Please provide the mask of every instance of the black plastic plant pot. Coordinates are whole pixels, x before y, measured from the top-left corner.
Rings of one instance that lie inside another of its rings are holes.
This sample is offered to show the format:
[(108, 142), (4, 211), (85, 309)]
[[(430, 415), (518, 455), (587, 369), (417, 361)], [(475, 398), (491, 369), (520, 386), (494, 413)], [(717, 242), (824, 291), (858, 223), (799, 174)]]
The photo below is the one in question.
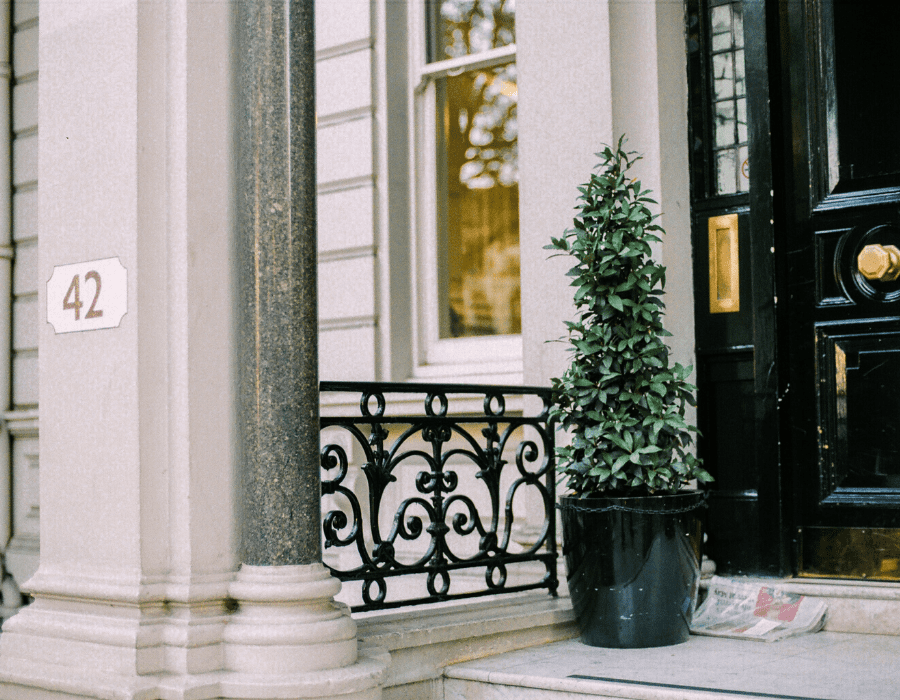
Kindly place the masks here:
[(627, 498), (585, 498), (563, 497), (560, 502), (563, 530), (563, 551), (566, 559), (568, 585), (583, 644), (599, 647), (636, 648), (673, 645), (687, 641), (691, 617), (695, 608), (699, 583), (702, 529), (701, 508), (705, 503), (704, 493), (697, 491), (688, 491), (670, 495)]

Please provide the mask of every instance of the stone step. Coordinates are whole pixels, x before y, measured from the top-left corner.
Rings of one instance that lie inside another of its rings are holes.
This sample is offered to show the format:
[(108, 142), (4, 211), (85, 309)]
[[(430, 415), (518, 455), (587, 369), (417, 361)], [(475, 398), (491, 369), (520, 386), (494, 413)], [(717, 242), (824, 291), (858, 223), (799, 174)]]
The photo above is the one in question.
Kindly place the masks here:
[(687, 643), (670, 647), (624, 650), (588, 647), (573, 639), (451, 666), (444, 670), (443, 700), (551, 700), (599, 698), (622, 700), (747, 700), (762, 698), (773, 700), (896, 700), (900, 695), (900, 666), (895, 662), (900, 654), (900, 637), (886, 636), (822, 632), (772, 643), (693, 636)]
[(442, 682), (442, 671), (446, 666), (473, 659), (488, 658), (517, 649), (539, 648), (548, 643), (571, 638), (578, 634), (569, 600), (532, 592), (500, 596), (493, 599), (460, 601), (434, 605), (418, 610), (399, 610), (355, 614), (359, 638), (364, 644), (386, 649), (392, 658), (383, 693), (383, 700), (434, 700), (440, 697), (439, 688)]
[(443, 700), (587, 700), (592, 697), (613, 700), (752, 700), (760, 698), (771, 700), (821, 700), (807, 696), (802, 696), (736, 691), (675, 684), (662, 684), (590, 677), (548, 680), (536, 679), (522, 680), (511, 673), (506, 680), (499, 674), (491, 681), (468, 678), (445, 678)]
[(616, 679), (604, 679), (591, 677), (564, 679), (543, 682), (539, 679), (530, 680), (526, 683), (512, 675), (505, 681), (501, 676), (491, 681), (480, 681), (475, 679), (447, 678), (444, 682), (444, 700), (587, 700), (591, 698), (603, 698), (610, 700), (746, 700), (762, 698), (769, 700), (820, 700), (802, 696), (761, 693), (747, 693), (675, 684), (659, 684), (632, 682)]

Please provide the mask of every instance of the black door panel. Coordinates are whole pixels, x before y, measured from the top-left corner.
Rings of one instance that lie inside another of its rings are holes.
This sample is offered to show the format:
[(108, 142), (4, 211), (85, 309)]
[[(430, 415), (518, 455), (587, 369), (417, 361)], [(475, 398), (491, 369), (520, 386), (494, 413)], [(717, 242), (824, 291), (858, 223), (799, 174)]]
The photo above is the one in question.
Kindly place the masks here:
[(869, 280), (859, 270), (859, 254), (869, 245), (900, 246), (900, 101), (895, 87), (900, 76), (900, 45), (893, 36), (900, 25), (900, 5), (893, 3), (857, 3), (810, 0), (782, 4), (787, 30), (781, 37), (785, 49), (783, 120), (790, 125), (790, 147), (781, 150), (790, 178), (783, 220), (788, 259), (787, 296), (788, 333), (780, 350), (789, 357), (788, 377), (792, 390), (788, 416), (792, 439), (783, 469), (796, 473), (799, 511), (794, 515), (800, 532), (809, 527), (900, 527), (900, 461), (897, 428), (900, 418), (900, 281)]

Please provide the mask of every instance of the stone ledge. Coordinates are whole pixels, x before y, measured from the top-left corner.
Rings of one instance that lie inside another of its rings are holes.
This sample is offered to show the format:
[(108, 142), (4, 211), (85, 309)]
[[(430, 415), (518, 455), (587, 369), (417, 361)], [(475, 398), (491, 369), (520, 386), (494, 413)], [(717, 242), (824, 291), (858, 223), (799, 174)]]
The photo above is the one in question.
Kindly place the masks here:
[(448, 665), (575, 637), (578, 633), (569, 598), (551, 598), (547, 593), (526, 593), (476, 601), (436, 605), (414, 610), (356, 614), (359, 641), (387, 649), (392, 657), (385, 684), (385, 688), (441, 678), (444, 668)]

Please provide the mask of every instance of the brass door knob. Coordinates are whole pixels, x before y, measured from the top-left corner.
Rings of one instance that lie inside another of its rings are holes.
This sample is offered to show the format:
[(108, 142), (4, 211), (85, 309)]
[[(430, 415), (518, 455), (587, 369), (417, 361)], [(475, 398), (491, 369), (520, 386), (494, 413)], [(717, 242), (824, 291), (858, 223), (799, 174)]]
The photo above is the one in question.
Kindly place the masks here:
[(864, 247), (858, 256), (858, 271), (869, 280), (884, 281), (893, 281), (900, 277), (900, 250), (892, 245), (885, 245), (872, 244)]

